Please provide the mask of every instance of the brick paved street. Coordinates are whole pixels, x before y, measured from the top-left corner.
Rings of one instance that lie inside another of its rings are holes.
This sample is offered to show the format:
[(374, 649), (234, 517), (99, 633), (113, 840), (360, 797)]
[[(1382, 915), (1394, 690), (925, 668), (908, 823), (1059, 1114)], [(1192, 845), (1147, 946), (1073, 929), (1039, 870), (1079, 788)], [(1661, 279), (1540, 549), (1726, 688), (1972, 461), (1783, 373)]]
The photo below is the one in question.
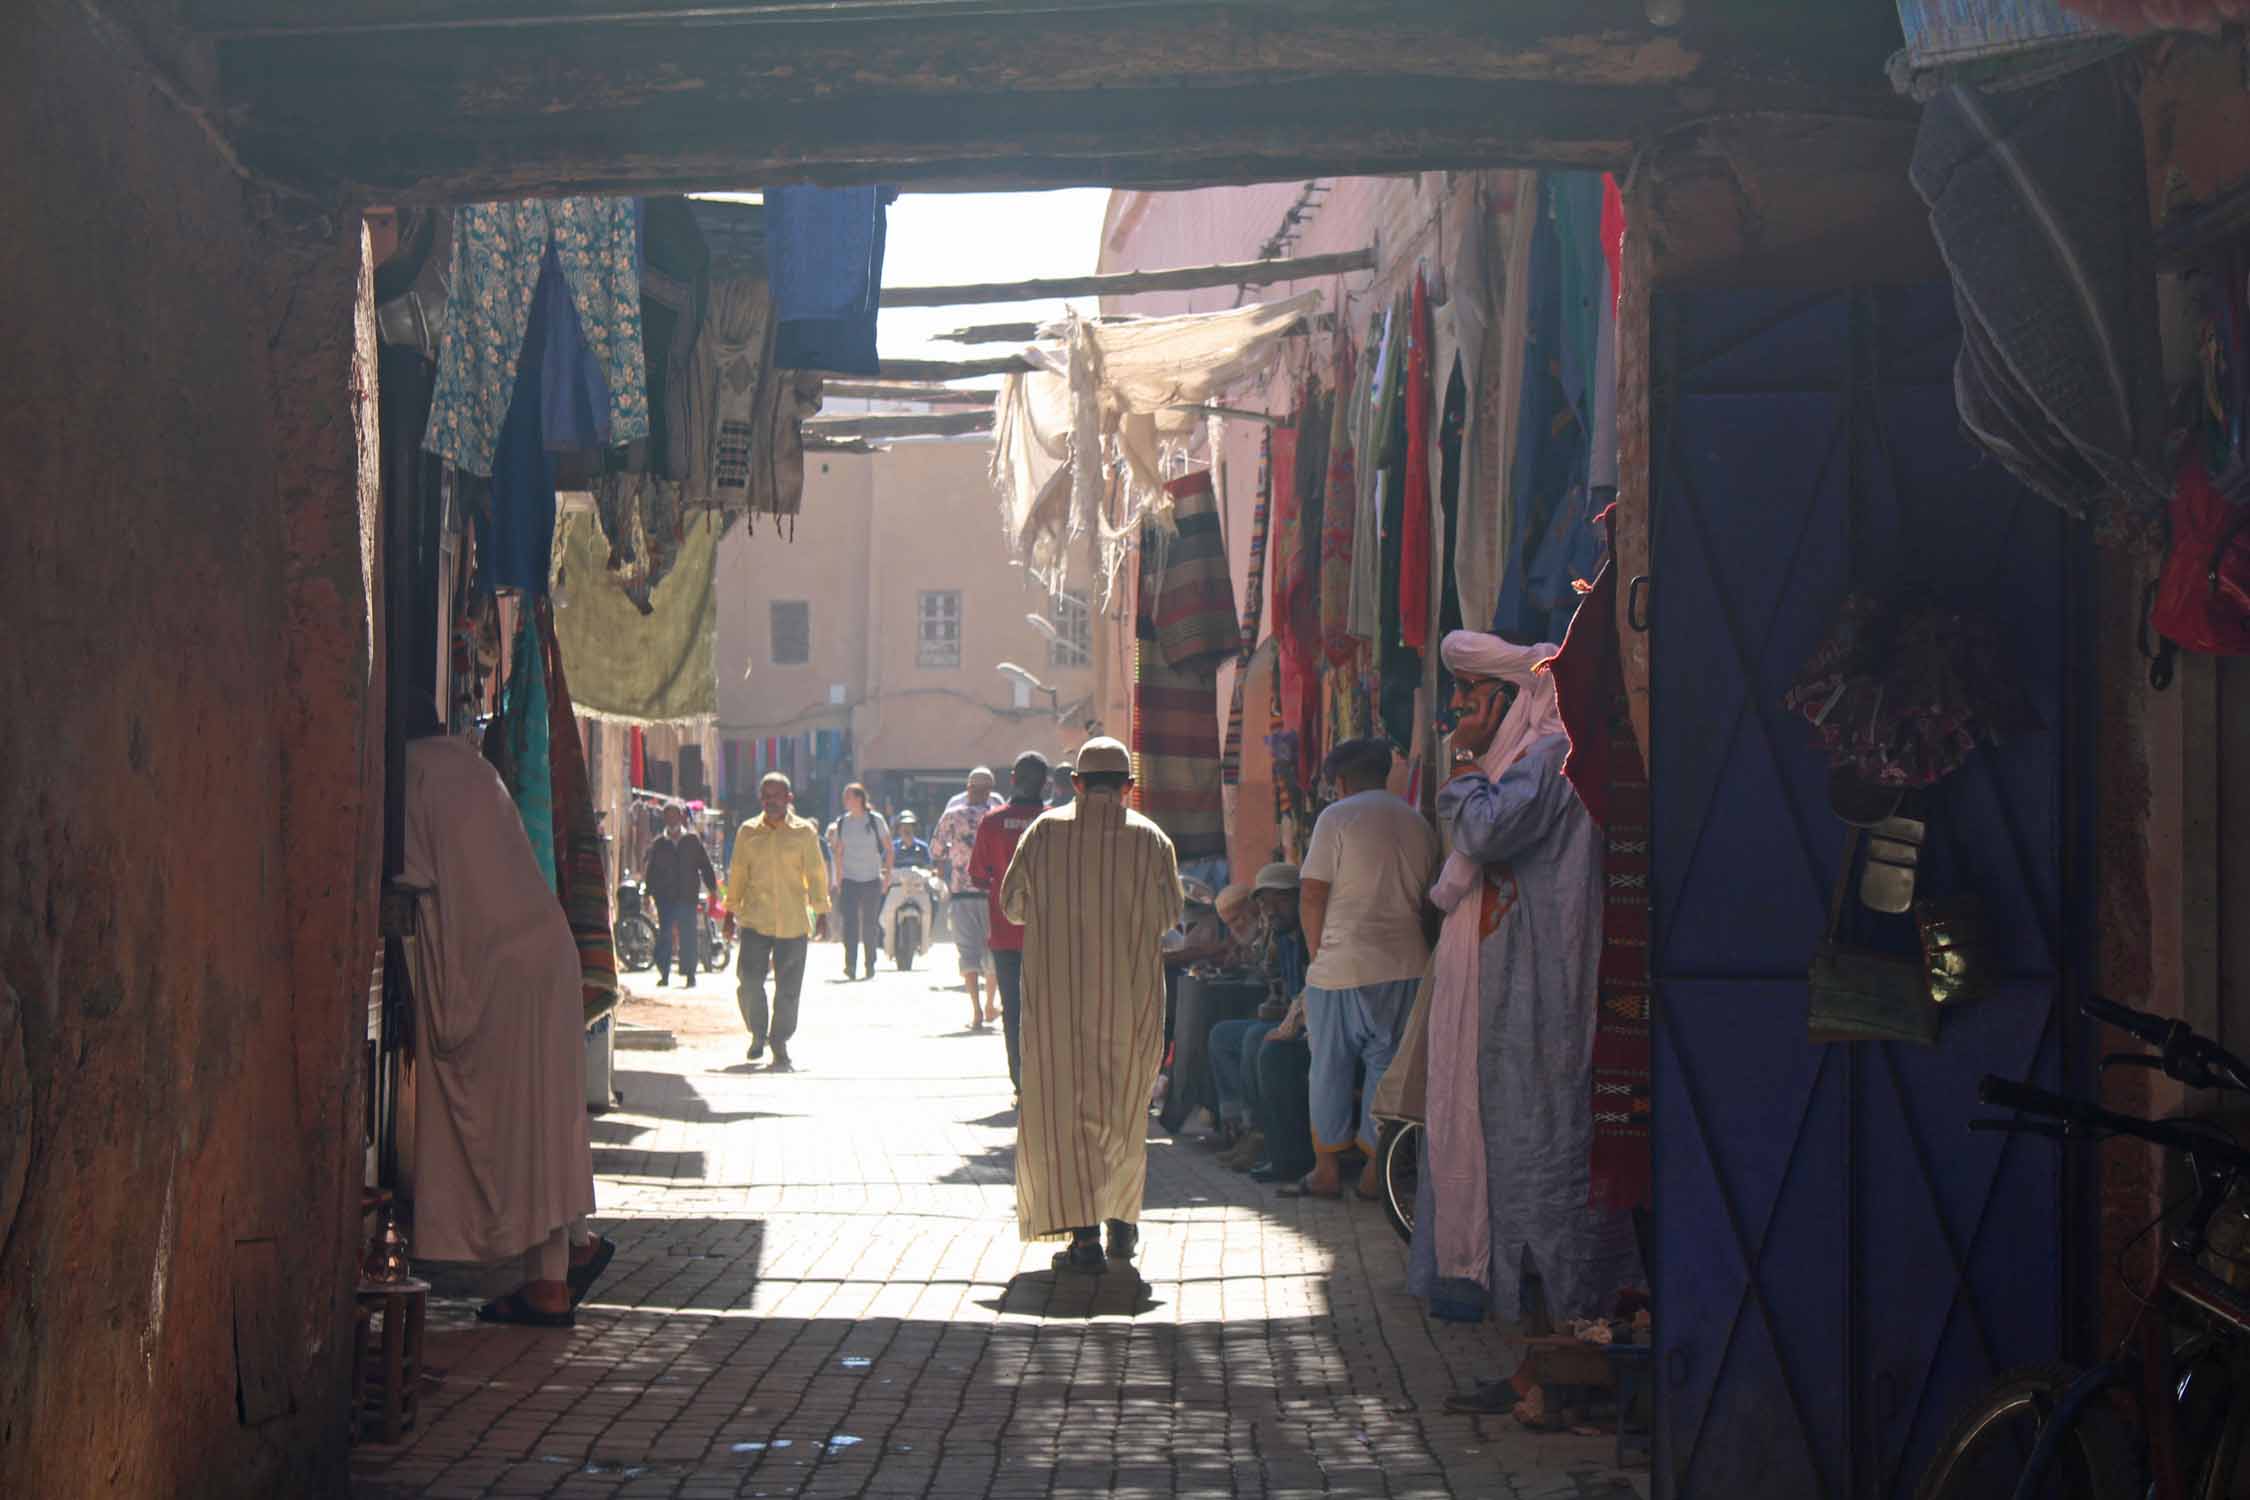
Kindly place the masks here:
[(1013, 1123), (1000, 1036), (965, 1032), (966, 997), (949, 989), (951, 948), (934, 952), (938, 971), (839, 985), (840, 948), (813, 948), (793, 1076), (747, 1067), (729, 981), (655, 993), (671, 1003), (630, 1013), (682, 1029), (680, 1051), (619, 1053), (621, 1108), (593, 1122), (602, 1227), (621, 1250), (572, 1332), (480, 1327), (463, 1299), (433, 1303), (428, 1361), (443, 1374), (407, 1442), (356, 1450), (355, 1494), (363, 1500), (408, 1496), (929, 1497), (1396, 1496), (1557, 1497), (1646, 1495), (1646, 1473), (1613, 1474), (1609, 1437), (1531, 1436), (1509, 1420), (1446, 1416), (1439, 1402), (1499, 1359), (1494, 1332), (1428, 1323), (1403, 1291), (1403, 1248), (1374, 1204), (1281, 1201), (1191, 1145), (1154, 1137), (1140, 1267), (1144, 1278), (1055, 1279), (1047, 1247), (1018, 1244), (1011, 1205)]

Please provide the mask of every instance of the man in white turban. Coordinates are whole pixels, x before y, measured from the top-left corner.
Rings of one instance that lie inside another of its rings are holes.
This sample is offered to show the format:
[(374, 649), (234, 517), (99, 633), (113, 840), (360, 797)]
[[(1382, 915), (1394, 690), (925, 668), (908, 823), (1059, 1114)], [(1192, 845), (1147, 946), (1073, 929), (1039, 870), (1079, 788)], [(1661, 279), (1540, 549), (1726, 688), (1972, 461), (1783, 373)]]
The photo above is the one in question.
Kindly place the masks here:
[(1416, 1214), (1413, 1283), (1439, 1316), (1516, 1318), (1522, 1310), (1524, 1278), (1536, 1276), (1555, 1320), (1604, 1314), (1619, 1288), (1643, 1282), (1629, 1216), (1589, 1208), (1589, 1165), (1593, 1136), (1590, 1091), (1602, 922), (1602, 834), (1562, 772), (1570, 745), (1544, 664), (1558, 649), (1551, 645), (1518, 646), (1492, 635), (1462, 631), (1447, 635), (1441, 647), (1460, 715), (1437, 808), (1453, 849), (1431, 895), (1446, 916), (1438, 947), (1428, 1031), (1429, 1213)]

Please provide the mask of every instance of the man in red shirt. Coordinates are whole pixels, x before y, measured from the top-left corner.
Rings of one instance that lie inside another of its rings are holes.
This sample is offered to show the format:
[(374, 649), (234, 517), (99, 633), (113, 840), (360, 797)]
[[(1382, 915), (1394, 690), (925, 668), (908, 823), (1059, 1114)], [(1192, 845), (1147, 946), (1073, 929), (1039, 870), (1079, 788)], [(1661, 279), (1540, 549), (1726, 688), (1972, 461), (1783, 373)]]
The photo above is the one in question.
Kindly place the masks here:
[(1020, 1016), (1023, 928), (1007, 920), (1000, 908), (1000, 892), (1009, 864), (1026, 828), (1043, 813), (1050, 766), (1042, 755), (1026, 750), (1013, 764), (1011, 799), (1005, 807), (985, 817), (978, 829), (970, 857), (970, 884), (988, 894), (990, 921), (989, 947), (1002, 1006), (1010, 1084), (1020, 1089)]

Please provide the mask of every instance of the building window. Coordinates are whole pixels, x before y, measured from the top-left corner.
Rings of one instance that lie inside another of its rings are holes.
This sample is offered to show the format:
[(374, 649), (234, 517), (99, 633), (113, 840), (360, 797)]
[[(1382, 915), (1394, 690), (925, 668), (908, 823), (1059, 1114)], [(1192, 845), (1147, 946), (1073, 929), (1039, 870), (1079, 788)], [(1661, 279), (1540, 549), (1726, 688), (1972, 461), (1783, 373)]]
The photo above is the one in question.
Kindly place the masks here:
[(961, 595), (959, 591), (923, 591), (919, 596), (918, 664), (923, 667), (958, 668), (961, 663)]
[(1052, 622), (1056, 629), (1049, 647), (1049, 664), (1060, 667), (1086, 666), (1090, 659), (1090, 617), (1088, 597), (1083, 591), (1065, 590), (1054, 594), (1052, 602)]
[(802, 601), (773, 601), (770, 606), (771, 634), (771, 659), (774, 665), (803, 665), (810, 661), (810, 632), (809, 603)]

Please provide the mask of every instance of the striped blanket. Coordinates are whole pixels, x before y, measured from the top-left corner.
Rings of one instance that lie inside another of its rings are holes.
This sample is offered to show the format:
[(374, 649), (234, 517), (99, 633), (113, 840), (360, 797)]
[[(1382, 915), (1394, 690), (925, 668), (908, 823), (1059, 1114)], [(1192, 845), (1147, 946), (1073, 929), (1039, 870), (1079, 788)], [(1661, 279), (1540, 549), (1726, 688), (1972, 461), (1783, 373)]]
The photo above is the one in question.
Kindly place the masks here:
[(1210, 475), (1206, 470), (1167, 484), (1176, 530), (1149, 523), (1142, 528), (1132, 738), (1137, 780), (1136, 805), (1172, 838), (1181, 863), (1226, 855), (1216, 677), (1219, 662), (1239, 655), (1241, 634)]

